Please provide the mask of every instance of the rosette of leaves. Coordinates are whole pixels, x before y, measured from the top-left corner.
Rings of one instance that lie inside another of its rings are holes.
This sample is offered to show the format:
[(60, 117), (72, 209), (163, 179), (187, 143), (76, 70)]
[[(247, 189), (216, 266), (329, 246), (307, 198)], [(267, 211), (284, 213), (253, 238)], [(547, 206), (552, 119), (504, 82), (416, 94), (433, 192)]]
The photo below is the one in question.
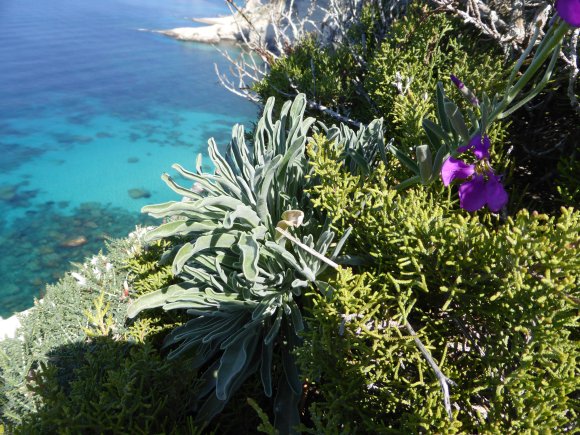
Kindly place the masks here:
[[(202, 371), (197, 419), (206, 423), (222, 410), (237, 389), (258, 370), (266, 397), (275, 395), (274, 410), (277, 428), (283, 433), (290, 433), (299, 420), (298, 407), (302, 386), (292, 353), (299, 342), (298, 335), (303, 328), (300, 298), (305, 288), (313, 285), (324, 292), (330, 288), (319, 276), (325, 268), (323, 260), (280, 236), (277, 228), (289, 230), (303, 244), (324, 256), (331, 247), (335, 235), (313, 215), (305, 190), (309, 187), (308, 166), (305, 151), (308, 131), (314, 122), (312, 118), (304, 119), (305, 97), (300, 94), (295, 100), (284, 103), (278, 120), (273, 121), (274, 98), (269, 99), (255, 131), (252, 147), (246, 143), (243, 126), (233, 127), (232, 139), (225, 155), (221, 154), (212, 138), (209, 142), (209, 155), (215, 168), (213, 174), (202, 172), (200, 157), (194, 173), (177, 164), (173, 166), (182, 177), (196, 183), (192, 189), (181, 187), (166, 173), (162, 177), (167, 185), (185, 199), (144, 207), (143, 211), (168, 221), (144, 236), (148, 242), (171, 237), (180, 241), (173, 258), (172, 272), (183, 281), (141, 296), (129, 307), (128, 316), (134, 317), (143, 310), (160, 307), (166, 310), (186, 310), (192, 319), (168, 334), (163, 345), (170, 349), (169, 358), (192, 353), (193, 364)], [(335, 258), (344, 240), (345, 236), (333, 247), (331, 259)]]
[(341, 159), (344, 163), (344, 166), (351, 174), (368, 176), (375, 171), (379, 162), (383, 162), (386, 166), (388, 163), (387, 150), (392, 146), (392, 140), (385, 146), (384, 139), (383, 118), (372, 120), (367, 126), (361, 126), (358, 131), (352, 130), (344, 124), (328, 128), (324, 139), (330, 143), (333, 143), (335, 148), (341, 150)]

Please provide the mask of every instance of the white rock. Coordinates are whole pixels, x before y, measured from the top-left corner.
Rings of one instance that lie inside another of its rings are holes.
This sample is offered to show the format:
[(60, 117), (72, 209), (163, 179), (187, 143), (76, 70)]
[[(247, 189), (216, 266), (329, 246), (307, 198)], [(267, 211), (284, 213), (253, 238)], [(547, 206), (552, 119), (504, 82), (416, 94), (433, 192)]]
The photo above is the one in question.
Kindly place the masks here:
[[(202, 18), (193, 19), (194, 22), (205, 24), (207, 26), (195, 27), (184, 27), (158, 31), (156, 32), (179, 40), (209, 43), (214, 44), (225, 41), (245, 42), (245, 38), (255, 42), (257, 38), (269, 43), (272, 36), (270, 26), (273, 20), (278, 20), (281, 12), (285, 8), (292, 6), (297, 16), (302, 17), (309, 16), (309, 20), (317, 21), (322, 18), (322, 9), (318, 9), (318, 13), (311, 16), (312, 0), (248, 0), (241, 14), (237, 12), (229, 16)], [(328, 0), (318, 0), (317, 4), (323, 7), (327, 7)], [(252, 26), (248, 24), (246, 18), (250, 19)]]
[(192, 21), (207, 25), (224, 24), (229, 24), (231, 21), (231, 16), (223, 16), (221, 17), (197, 18), (193, 18)]
[(0, 318), (0, 340), (8, 338), (14, 338), (17, 329), (20, 325), (20, 322), (16, 314), (6, 319)]
[(190, 27), (176, 28), (169, 30), (158, 31), (157, 33), (159, 33), (179, 40), (200, 42), (212, 44), (218, 43), (225, 40), (236, 41), (237, 37), (233, 27), (229, 25), (210, 25), (212, 26), (194, 27)]

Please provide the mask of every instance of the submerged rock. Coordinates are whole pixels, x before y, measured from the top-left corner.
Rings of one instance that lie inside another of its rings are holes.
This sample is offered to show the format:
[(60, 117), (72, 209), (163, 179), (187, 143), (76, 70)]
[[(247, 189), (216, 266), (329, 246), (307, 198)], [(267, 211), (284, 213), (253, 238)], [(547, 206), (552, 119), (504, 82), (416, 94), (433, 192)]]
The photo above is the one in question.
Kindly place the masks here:
[(152, 195), (151, 194), (148, 190), (139, 188), (128, 189), (129, 196), (134, 199), (148, 198)]
[(60, 244), (61, 247), (65, 247), (69, 248), (82, 246), (88, 242), (87, 238), (84, 236), (80, 236), (66, 240)]
[(86, 222), (85, 222), (84, 226), (87, 228), (93, 229), (97, 229), (99, 226), (96, 222), (92, 221), (88, 221)]
[(4, 185), (0, 186), (0, 201), (7, 201), (7, 202), (11, 201), (16, 197), (17, 193), (17, 186), (13, 185)]

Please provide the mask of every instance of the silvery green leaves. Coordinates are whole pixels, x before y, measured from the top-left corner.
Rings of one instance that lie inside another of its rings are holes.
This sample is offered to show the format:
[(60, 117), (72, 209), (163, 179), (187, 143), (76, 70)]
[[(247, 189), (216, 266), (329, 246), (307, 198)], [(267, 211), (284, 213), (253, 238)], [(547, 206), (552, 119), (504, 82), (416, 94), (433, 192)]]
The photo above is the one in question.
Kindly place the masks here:
[(383, 118), (374, 120), (367, 126), (362, 125), (358, 131), (354, 131), (345, 125), (333, 126), (327, 129), (326, 134), (327, 139), (336, 143), (344, 150), (344, 163), (351, 173), (356, 174), (363, 174), (367, 175), (371, 172), (373, 167), (378, 161), (382, 161), (387, 165), (387, 155), (383, 131)]
[[(178, 165), (173, 166), (180, 176), (194, 184), (192, 188), (183, 187), (166, 174), (162, 178), (183, 200), (144, 207), (143, 211), (167, 221), (147, 234), (146, 241), (172, 237), (178, 245), (167, 257), (172, 258), (172, 271), (183, 281), (138, 298), (129, 308), (128, 315), (134, 317), (144, 310), (154, 308), (187, 310), (193, 319), (172, 331), (164, 343), (173, 358), (186, 354), (194, 356), (194, 363), (202, 372), (198, 394), (199, 399), (198, 420), (208, 421), (221, 411), (236, 390), (254, 373), (259, 373), (264, 392), (269, 398), (276, 393), (277, 425), (280, 432), (289, 433), (299, 421), (297, 405), (301, 392), (301, 384), (292, 353), (299, 340), (298, 334), (304, 328), (300, 308), (300, 297), (307, 286), (313, 285), (327, 293), (331, 290), (320, 276), (325, 266), (321, 259), (278, 235), (277, 226), (291, 232), (302, 245), (322, 255), (336, 257), (343, 241), (334, 242), (334, 234), (321, 225), (309, 206), (305, 191), (309, 186), (305, 146), (313, 118), (304, 118), (306, 102), (301, 94), (295, 100), (285, 103), (277, 120), (273, 120), (274, 99), (269, 100), (257, 125), (252, 146), (247, 145), (243, 128), (237, 125), (233, 128), (232, 139), (224, 156), (213, 140), (209, 141), (208, 154), (215, 168), (213, 173), (204, 173), (199, 158), (196, 170), (192, 172)], [(295, 404), (291, 409), (282, 404)]]

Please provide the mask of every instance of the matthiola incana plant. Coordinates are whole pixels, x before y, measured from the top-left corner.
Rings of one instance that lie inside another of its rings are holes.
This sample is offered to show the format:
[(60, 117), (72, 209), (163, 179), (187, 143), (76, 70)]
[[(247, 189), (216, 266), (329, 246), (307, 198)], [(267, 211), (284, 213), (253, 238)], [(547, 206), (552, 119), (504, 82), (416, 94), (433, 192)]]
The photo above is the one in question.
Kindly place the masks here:
[[(436, 105), (437, 121), (423, 119), (423, 126), (430, 145), (416, 146), (416, 162), (390, 143), (388, 149), (415, 175), (401, 183), (398, 187), (403, 188), (420, 183), (428, 185), (440, 177), (446, 187), (453, 181), (462, 180), (459, 189), (460, 206), (466, 210), (472, 212), (487, 206), (490, 211), (499, 212), (508, 201), (508, 196), (501, 182), (501, 177), (495, 173), (491, 165), (489, 152), (490, 144), (486, 131), (494, 121), (505, 118), (537, 96), (550, 80), (558, 58), (563, 38), (570, 28), (580, 26), (580, 0), (558, 0), (555, 5), (558, 15), (554, 17), (550, 26), (540, 43), (536, 46), (541, 28), (537, 28), (527, 48), (514, 65), (503, 93), (491, 99), (484, 93), (480, 99), (457, 77), (451, 74), (451, 80), (473, 108), (466, 111), (472, 126), (467, 126), (464, 116), (457, 106), (445, 96), (442, 84), (438, 83)], [(533, 85), (523, 94), (523, 90), (534, 81)], [(522, 66), (529, 59), (528, 65), (522, 72)], [(542, 67), (544, 72), (538, 77)], [(535, 53), (529, 58), (535, 47)]]
[[(143, 211), (167, 221), (144, 236), (147, 242), (171, 237), (178, 245), (161, 260), (172, 259), (172, 272), (180, 279), (179, 283), (142, 296), (129, 307), (128, 316), (134, 317), (144, 310), (161, 307), (165, 310), (185, 310), (192, 318), (166, 337), (164, 346), (170, 349), (169, 357), (174, 358), (186, 354), (193, 356), (193, 365), (202, 371), (200, 383), (192, 392), (198, 399), (197, 419), (206, 423), (223, 409), (230, 398), (250, 376), (257, 374), (267, 397), (275, 396), (274, 407), (277, 428), (283, 433), (290, 433), (299, 422), (298, 405), (302, 392), (302, 384), (292, 355), (303, 327), (301, 308), (303, 291), (312, 286), (325, 293), (331, 289), (322, 276), (326, 265), (322, 256), (329, 252), (331, 261), (338, 254), (346, 235), (337, 243), (333, 243), (334, 233), (312, 213), (307, 194), (309, 183), (305, 146), (313, 118), (304, 118), (305, 96), (300, 94), (294, 101), (285, 103), (277, 120), (273, 119), (274, 98), (269, 99), (255, 131), (252, 146), (246, 143), (243, 126), (234, 126), (231, 143), (223, 156), (214, 141), (209, 141), (209, 154), (215, 169), (212, 173), (202, 171), (200, 158), (195, 172), (173, 165), (182, 178), (196, 184), (193, 188), (181, 187), (166, 173), (162, 179), (185, 200), (144, 207)], [(281, 231), (293, 239), (281, 237)]]

